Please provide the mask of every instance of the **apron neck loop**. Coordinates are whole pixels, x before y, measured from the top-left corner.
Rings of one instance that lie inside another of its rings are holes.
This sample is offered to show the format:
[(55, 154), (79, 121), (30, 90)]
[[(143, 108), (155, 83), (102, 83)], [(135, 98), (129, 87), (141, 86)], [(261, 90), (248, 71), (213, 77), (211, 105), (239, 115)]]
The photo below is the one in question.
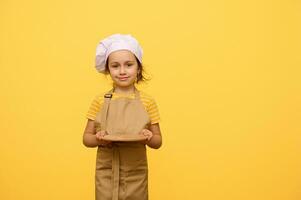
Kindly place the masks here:
[[(113, 88), (103, 96), (106, 98), (112, 98), (114, 91), (115, 93), (115, 88), (113, 85)], [(134, 87), (135, 98), (138, 99), (140, 96), (140, 94), (136, 87)]]

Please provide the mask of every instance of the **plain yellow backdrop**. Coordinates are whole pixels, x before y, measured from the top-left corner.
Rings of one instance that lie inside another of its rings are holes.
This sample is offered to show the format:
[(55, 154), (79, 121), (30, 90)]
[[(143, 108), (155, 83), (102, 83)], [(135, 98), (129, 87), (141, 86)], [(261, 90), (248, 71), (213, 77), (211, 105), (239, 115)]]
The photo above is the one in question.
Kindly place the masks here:
[(0, 167), (0, 200), (88, 200), (94, 199), (94, 174), (96, 149), (83, 147), (82, 136), (86, 122), (85, 115), (95, 95), (110, 88), (110, 80), (97, 72), (94, 66), (95, 49), (100, 40), (114, 33), (131, 34), (138, 39), (144, 51), (144, 64), (148, 73), (152, 78), (151, 82), (138, 86), (156, 99), (160, 110), (163, 147), (158, 150), (148, 149), (149, 167), (149, 191), (151, 200), (172, 200), (193, 199), (216, 200), (301, 200), (301, 164), (300, 160), (301, 104), (301, 38), (301, 2), (296, 0), (285, 0), (281, 1), (265, 0), (244, 1), (232, 0), (140, 1), (136, 0), (120, 1), (64, 1), (54, 0), (38, 1), (2, 0), (0, 4), (0, 67), (1, 110)]

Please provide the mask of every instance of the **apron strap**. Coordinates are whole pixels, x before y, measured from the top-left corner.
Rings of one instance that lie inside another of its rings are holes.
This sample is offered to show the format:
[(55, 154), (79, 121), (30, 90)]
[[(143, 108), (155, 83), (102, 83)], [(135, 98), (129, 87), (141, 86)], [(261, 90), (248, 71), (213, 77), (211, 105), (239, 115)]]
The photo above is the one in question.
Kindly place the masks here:
[(119, 147), (115, 146), (114, 145), (113, 151), (112, 168), (112, 181), (113, 185), (112, 192), (112, 200), (118, 200), (119, 195), (119, 191), (120, 173), (120, 156)]
[(112, 99), (112, 94), (114, 90), (114, 88), (112, 89), (104, 95), (104, 101), (103, 108), (101, 113), (102, 114), (100, 115), (104, 117), (101, 117), (101, 123), (100, 122), (101, 126), (101, 130), (105, 130), (104, 131), (106, 130), (106, 125), (107, 115), (110, 103), (111, 97)]

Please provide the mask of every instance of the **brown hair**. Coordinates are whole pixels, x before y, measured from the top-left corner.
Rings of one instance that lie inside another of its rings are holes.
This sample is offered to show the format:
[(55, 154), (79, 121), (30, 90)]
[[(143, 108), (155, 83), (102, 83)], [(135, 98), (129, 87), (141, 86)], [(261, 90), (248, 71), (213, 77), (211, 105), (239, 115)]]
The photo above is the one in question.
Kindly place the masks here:
[[(137, 79), (136, 83), (138, 83), (142, 81), (142, 82), (149, 81), (150, 79), (145, 77), (145, 72), (143, 64), (138, 60), (136, 56), (135, 57), (135, 58), (138, 64), (138, 70), (140, 70), (140, 73), (137, 74)], [(109, 66), (108, 68), (109, 56), (108, 58), (105, 65), (105, 73), (108, 74), (109, 74)]]

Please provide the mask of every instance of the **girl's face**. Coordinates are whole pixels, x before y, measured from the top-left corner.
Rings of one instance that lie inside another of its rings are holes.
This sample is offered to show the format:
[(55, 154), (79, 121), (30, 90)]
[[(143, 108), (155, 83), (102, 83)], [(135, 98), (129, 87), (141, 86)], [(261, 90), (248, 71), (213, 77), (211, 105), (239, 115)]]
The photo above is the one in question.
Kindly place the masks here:
[(138, 67), (138, 63), (137, 63), (135, 55), (131, 52), (127, 50), (119, 50), (113, 52), (109, 55), (108, 62), (109, 60), (108, 64), (109, 72), (113, 81), (116, 86), (121, 87), (127, 87), (133, 85), (134, 85), (137, 75), (138, 71), (139, 73)]

